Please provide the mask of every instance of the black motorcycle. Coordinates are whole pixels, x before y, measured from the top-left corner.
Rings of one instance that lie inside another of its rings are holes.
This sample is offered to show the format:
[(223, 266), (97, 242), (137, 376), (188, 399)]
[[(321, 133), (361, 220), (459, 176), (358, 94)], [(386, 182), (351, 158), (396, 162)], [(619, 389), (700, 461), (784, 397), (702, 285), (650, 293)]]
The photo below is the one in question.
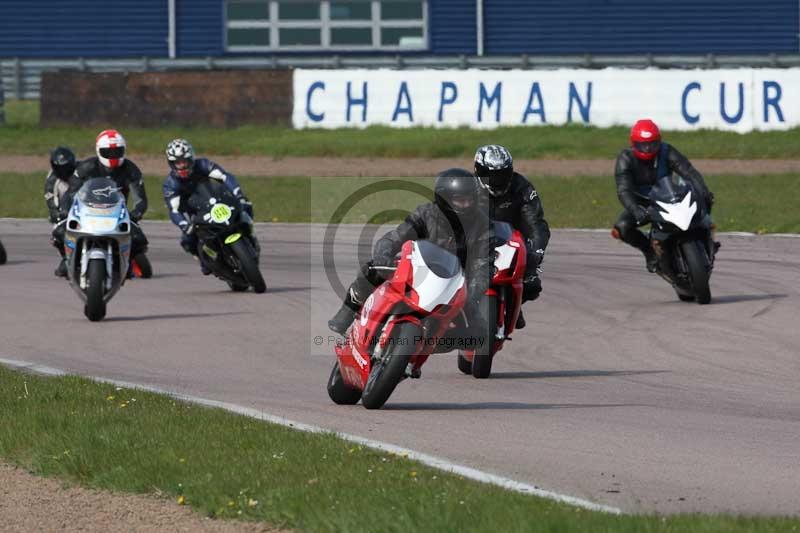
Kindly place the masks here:
[(7, 260), (7, 255), (5, 249), (2, 244), (2, 242), (0, 242), (0, 265), (5, 264)]
[(267, 287), (259, 268), (259, 246), (253, 234), (253, 221), (250, 215), (242, 209), (240, 202), (227, 187), (212, 180), (207, 180), (200, 183), (188, 200), (189, 210), (193, 213), (192, 220), (199, 241), (198, 254), (201, 260), (212, 272), (215, 276), (227, 282), (233, 291), (240, 292), (252, 287), (255, 293), (264, 293)]
[(713, 236), (713, 228), (710, 213), (703, 196), (697, 193), (690, 183), (678, 176), (667, 176), (658, 180), (649, 193), (647, 198), (650, 203), (648, 211), (651, 221), (650, 239), (658, 260), (657, 273), (672, 285), (681, 301), (695, 301), (700, 304), (708, 304), (711, 300), (709, 282), (714, 263), (716, 248)]

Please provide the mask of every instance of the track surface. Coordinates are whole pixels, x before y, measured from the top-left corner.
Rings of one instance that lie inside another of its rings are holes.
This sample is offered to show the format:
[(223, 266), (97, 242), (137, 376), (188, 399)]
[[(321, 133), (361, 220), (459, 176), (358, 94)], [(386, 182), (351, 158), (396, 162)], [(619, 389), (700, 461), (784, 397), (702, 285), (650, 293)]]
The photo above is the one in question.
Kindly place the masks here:
[[(433, 357), (423, 368), (423, 379), (403, 382), (382, 412), (368, 412), (360, 406), (333, 406), (324, 387), (332, 362), (331, 347), (314, 345), (314, 336), (329, 336), (323, 322), (338, 304), (321, 269), (321, 227), (278, 224), (259, 226), (263, 267), (270, 294), (232, 294), (221, 281), (200, 275), (198, 266), (177, 245), (177, 230), (163, 223), (145, 223), (156, 277), (129, 282), (110, 303), (107, 321), (93, 325), (82, 316), (82, 304), (65, 282), (52, 276), (56, 255), (47, 242), (47, 223), (0, 220), (0, 237), (8, 250), (9, 263), (1, 267), (0, 357), (30, 361), (84, 374), (111, 377), (254, 407), (284, 417), (402, 445), (561, 492), (636, 512), (722, 512), (800, 515), (800, 343), (799, 239), (725, 236), (712, 281), (713, 305), (680, 304), (664, 281), (645, 272), (640, 254), (600, 233), (555, 231), (548, 251), (542, 298), (525, 307), (529, 325), (496, 358), (494, 378), (481, 382), (457, 373), (454, 356)], [(354, 231), (344, 227), (338, 249), (342, 281), (347, 283), (355, 268)]]

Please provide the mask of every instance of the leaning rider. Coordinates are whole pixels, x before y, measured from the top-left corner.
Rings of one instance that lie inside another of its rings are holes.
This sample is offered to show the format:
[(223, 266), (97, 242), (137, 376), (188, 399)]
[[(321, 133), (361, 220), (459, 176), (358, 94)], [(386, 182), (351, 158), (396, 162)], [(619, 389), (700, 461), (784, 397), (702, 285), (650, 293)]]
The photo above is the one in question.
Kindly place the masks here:
[(675, 173), (691, 183), (705, 202), (709, 213), (714, 203), (714, 195), (708, 188), (701, 173), (675, 147), (663, 142), (659, 128), (652, 120), (643, 119), (636, 122), (630, 131), (630, 147), (622, 150), (616, 159), (615, 170), (618, 197), (625, 209), (620, 215), (611, 233), (614, 237), (640, 250), (645, 257), (648, 271), (655, 272), (657, 268), (657, 258), (649, 240), (638, 228), (650, 222), (645, 200), (650, 189), (658, 179)]
[[(171, 140), (166, 149), (166, 156), (170, 171), (163, 185), (163, 193), (171, 221), (182, 230), (180, 244), (186, 252), (199, 259), (197, 238), (188, 208), (188, 200), (194, 192), (199, 182), (208, 179), (215, 180), (224, 184), (238, 200), (244, 212), (253, 218), (253, 206), (245, 196), (235, 176), (225, 171), (221, 166), (206, 158), (196, 158), (192, 145), (185, 138)], [(201, 260), (201, 270), (204, 275), (210, 275), (211, 271)], [(253, 241), (257, 245), (254, 234)]]
[(490, 284), (494, 265), (493, 234), (490, 221), (480, 210), (478, 202), (478, 184), (473, 175), (465, 169), (453, 168), (444, 171), (437, 176), (434, 187), (435, 200), (418, 206), (397, 228), (385, 234), (375, 245), (372, 260), (364, 265), (345, 295), (343, 304), (336, 314), (329, 320), (328, 325), (332, 331), (344, 335), (367, 298), (382, 281), (369, 267), (394, 266), (395, 256), (407, 240), (427, 240), (455, 254), (464, 269), (467, 282), (467, 302), (465, 312), (468, 326), (479, 331), (486, 320), (480, 316), (479, 303)]

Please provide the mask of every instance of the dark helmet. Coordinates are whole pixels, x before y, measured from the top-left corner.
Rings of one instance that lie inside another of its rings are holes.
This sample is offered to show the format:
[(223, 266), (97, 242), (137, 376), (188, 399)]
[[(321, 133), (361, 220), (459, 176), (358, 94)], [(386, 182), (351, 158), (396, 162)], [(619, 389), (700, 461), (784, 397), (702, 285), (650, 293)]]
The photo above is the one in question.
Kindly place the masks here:
[(68, 147), (59, 146), (52, 151), (50, 155), (50, 164), (52, 171), (59, 179), (66, 180), (73, 174), (77, 166), (75, 154)]
[(513, 160), (510, 153), (505, 147), (498, 145), (486, 145), (479, 148), (476, 153), (474, 161), (475, 165), (475, 174), (481, 186), (488, 191), (491, 196), (501, 196), (507, 192), (511, 184), (514, 173), (513, 164)]
[(478, 194), (478, 183), (472, 173), (465, 169), (459, 168), (450, 168), (438, 174), (434, 183), (435, 200), (440, 209), (446, 213), (453, 213), (460, 216), (467, 215), (477, 210)]
[(170, 167), (180, 178), (185, 179), (192, 174), (194, 167), (195, 156), (193, 147), (187, 140), (178, 138), (171, 141), (168, 145), (166, 151), (166, 156)]

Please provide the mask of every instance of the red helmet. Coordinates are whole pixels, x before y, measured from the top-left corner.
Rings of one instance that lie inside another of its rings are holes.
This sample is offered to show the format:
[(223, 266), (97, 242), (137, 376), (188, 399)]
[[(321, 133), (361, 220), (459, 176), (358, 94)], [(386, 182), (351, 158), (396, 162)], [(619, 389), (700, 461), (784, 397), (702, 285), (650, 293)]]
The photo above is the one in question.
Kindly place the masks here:
[(661, 135), (658, 127), (651, 119), (643, 119), (637, 121), (631, 129), (630, 140), (632, 149), (636, 157), (642, 160), (652, 160), (658, 154), (661, 144)]
[(122, 165), (124, 161), (126, 143), (124, 137), (116, 130), (110, 129), (100, 132), (96, 139), (96, 154), (103, 166), (110, 169), (114, 169)]

